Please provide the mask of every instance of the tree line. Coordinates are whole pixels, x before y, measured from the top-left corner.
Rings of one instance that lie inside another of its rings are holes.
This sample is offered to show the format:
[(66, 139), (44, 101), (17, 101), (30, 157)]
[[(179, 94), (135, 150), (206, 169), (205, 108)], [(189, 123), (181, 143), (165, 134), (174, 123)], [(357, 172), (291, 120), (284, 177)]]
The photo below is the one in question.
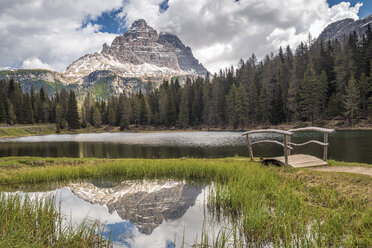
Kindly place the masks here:
[(191, 127), (219, 127), (242, 128), (259, 124), (276, 124), (294, 121), (310, 121), (345, 118), (351, 126), (356, 118), (370, 118), (372, 114), (372, 31), (369, 25), (366, 34), (359, 38), (355, 31), (341, 40), (328, 41), (310, 40), (299, 44), (293, 52), (288, 45), (284, 50), (281, 46), (277, 54), (270, 54), (259, 62), (254, 54), (246, 61), (240, 60), (238, 68), (230, 67), (207, 77), (189, 78), (181, 85), (177, 78), (162, 83), (159, 87), (133, 93), (123, 93), (117, 96), (113, 95), (108, 101), (96, 100), (88, 93), (78, 108), (75, 93), (64, 89), (49, 98), (43, 88), (38, 92), (22, 93), (20, 86), (12, 80), (0, 82), (0, 122), (15, 123), (55, 122), (59, 128), (75, 128), (84, 127), (89, 124), (98, 127), (104, 124), (120, 126), (121, 130), (127, 129), (130, 125), (148, 125), (184, 128)]
[(20, 84), (11, 79), (9, 80), (0, 80), (0, 123), (6, 123), (10, 125), (17, 124), (51, 123), (56, 123), (58, 128), (68, 128), (75, 129), (80, 128), (80, 120), (77, 101), (74, 91), (69, 92), (65, 89), (63, 89), (50, 98), (43, 87), (39, 91), (35, 91), (32, 86), (30, 92), (23, 92)]

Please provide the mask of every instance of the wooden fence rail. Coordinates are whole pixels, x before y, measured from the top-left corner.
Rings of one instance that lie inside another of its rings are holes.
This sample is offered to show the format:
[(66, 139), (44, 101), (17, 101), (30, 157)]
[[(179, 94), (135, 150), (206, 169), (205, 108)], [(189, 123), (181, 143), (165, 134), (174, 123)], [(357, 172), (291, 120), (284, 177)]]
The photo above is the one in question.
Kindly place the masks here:
[[(252, 162), (254, 159), (252, 146), (256, 144), (263, 143), (272, 143), (277, 144), (283, 146), (284, 151), (284, 155), (285, 165), (288, 166), (288, 158), (293, 147), (303, 146), (308, 144), (313, 143), (323, 146), (323, 160), (326, 161), (327, 159), (328, 145), (329, 147), (328, 139), (328, 135), (336, 131), (333, 129), (328, 129), (316, 127), (307, 127), (305, 128), (301, 128), (288, 130), (288, 131), (276, 129), (265, 129), (248, 131), (243, 133), (242, 136), (246, 136), (246, 137), (250, 158)], [(291, 142), (292, 135), (296, 132), (322, 132), (324, 138), (323, 142), (315, 140), (311, 140), (300, 144), (298, 144)], [(252, 142), (250, 136), (252, 134), (256, 134), (258, 133), (275, 133), (283, 135), (283, 143), (276, 140), (268, 139)]]

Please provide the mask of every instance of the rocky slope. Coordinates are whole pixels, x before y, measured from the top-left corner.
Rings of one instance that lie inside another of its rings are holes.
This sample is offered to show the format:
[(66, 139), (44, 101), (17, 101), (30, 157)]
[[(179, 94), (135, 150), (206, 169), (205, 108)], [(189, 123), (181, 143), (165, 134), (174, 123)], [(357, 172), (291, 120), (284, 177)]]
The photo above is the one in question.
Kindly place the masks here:
[(182, 217), (190, 206), (195, 205), (196, 198), (201, 193), (202, 187), (191, 186), (183, 182), (169, 181), (165, 182), (153, 181), (144, 181), (140, 183), (132, 181), (124, 181), (118, 185), (111, 187), (96, 186), (90, 183), (71, 184), (69, 187), (75, 195), (84, 200), (94, 204), (106, 205), (111, 213), (116, 211), (123, 220), (129, 220), (142, 234), (151, 234), (153, 230), (163, 222), (163, 221)]
[(180, 39), (175, 35), (164, 33), (159, 33), (147, 24), (144, 20), (141, 19), (134, 22), (128, 30), (122, 35), (116, 37), (113, 41), (111, 45), (104, 44), (101, 52), (97, 52), (93, 54), (88, 54), (78, 59), (68, 66), (65, 71), (61, 73), (44, 70), (26, 70), (0, 71), (0, 79), (7, 78), (15, 78), (22, 86), (24, 90), (29, 90), (33, 84), (35, 89), (39, 89), (41, 86), (48, 87), (48, 93), (52, 94), (63, 87), (76, 90), (79, 96), (82, 96), (89, 92), (94, 96), (105, 99), (111, 94), (118, 94), (124, 92), (130, 92), (145, 89), (149, 81), (157, 85), (165, 79), (170, 79), (174, 77), (179, 77), (181, 82), (188, 77), (202, 76), (207, 74), (207, 70), (194, 57), (190, 48), (184, 45)]
[(343, 40), (345, 35), (349, 35), (352, 32), (356, 31), (356, 32), (360, 38), (364, 34), (365, 34), (368, 28), (368, 24), (369, 26), (370, 24), (372, 29), (372, 15), (371, 15), (362, 19), (355, 21), (354, 20), (349, 18), (329, 24), (322, 32), (319, 36), (318, 39), (327, 40), (333, 40), (337, 39), (341, 41), (342, 40)]

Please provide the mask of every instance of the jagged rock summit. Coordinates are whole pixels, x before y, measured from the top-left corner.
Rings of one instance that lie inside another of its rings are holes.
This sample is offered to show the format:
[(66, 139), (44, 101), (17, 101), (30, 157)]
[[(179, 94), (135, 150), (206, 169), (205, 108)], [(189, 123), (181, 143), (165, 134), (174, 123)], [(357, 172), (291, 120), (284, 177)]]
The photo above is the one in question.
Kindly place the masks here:
[(358, 37), (362, 37), (363, 34), (366, 34), (367, 29), (369, 24), (372, 28), (372, 15), (370, 15), (362, 19), (354, 21), (353, 19), (349, 18), (335, 22), (332, 23), (327, 26), (322, 32), (319, 36), (318, 39), (325, 40), (337, 40), (341, 41), (345, 38), (344, 37), (349, 35), (350, 33), (355, 31), (357, 33)]
[(182, 75), (203, 75), (207, 74), (207, 70), (194, 57), (190, 48), (184, 45), (180, 39), (176, 36), (171, 34), (163, 33), (158, 34), (158, 32), (147, 24), (145, 20), (139, 19), (133, 23), (129, 29), (122, 35), (116, 37), (110, 46), (105, 43), (101, 52), (86, 55), (73, 62), (64, 72), (65, 77), (73, 81), (84, 82), (84, 77), (95, 71), (110, 71), (122, 77), (155, 78), (161, 78)]
[(122, 35), (117, 36), (110, 45), (104, 43), (102, 50), (93, 54), (87, 54), (78, 59), (68, 66), (65, 71), (61, 73), (52, 71), (32, 69), (30, 70), (16, 70), (0, 71), (0, 79), (8, 79), (13, 78), (20, 83), (23, 90), (28, 92), (32, 85), (37, 90), (44, 86), (49, 95), (53, 95), (57, 90), (64, 88), (75, 90), (80, 101), (88, 92), (97, 99), (108, 99), (112, 94), (117, 95), (123, 92), (129, 93), (147, 89), (151, 81), (151, 87), (159, 85), (164, 79), (168, 80), (174, 77), (178, 77), (181, 83), (188, 77), (204, 76), (208, 73), (204, 67), (193, 55), (190, 47), (185, 46), (182, 42), (176, 35), (165, 33), (159, 33), (147, 24), (145, 20), (141, 19), (134, 22), (128, 30)]

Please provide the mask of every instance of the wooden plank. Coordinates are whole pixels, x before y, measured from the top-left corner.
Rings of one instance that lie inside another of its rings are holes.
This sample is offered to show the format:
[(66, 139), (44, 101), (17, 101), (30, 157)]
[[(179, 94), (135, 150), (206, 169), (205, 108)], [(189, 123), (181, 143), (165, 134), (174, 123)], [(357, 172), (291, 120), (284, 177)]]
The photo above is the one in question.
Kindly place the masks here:
[[(300, 168), (311, 167), (327, 165), (327, 162), (324, 161), (316, 157), (309, 155), (301, 154), (297, 154), (295, 155), (290, 155), (288, 158), (288, 165), (295, 168)], [(275, 160), (284, 165), (285, 165), (286, 161), (284, 156), (280, 157), (270, 158), (267, 160)]]

